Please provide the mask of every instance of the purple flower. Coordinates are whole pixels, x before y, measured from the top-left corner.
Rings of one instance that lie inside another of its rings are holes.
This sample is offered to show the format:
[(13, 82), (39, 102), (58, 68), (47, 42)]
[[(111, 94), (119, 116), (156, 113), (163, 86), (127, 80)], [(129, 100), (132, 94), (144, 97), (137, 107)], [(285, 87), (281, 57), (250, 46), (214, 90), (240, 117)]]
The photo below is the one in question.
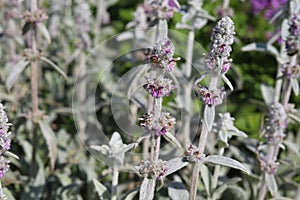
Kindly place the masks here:
[(286, 3), (289, 1), (287, 0), (251, 0), (251, 3), (253, 10), (254, 13), (257, 13), (263, 10), (265, 10), (265, 15), (266, 19), (268, 19), (272, 18), (275, 13)]
[(197, 85), (196, 89), (195, 89), (199, 99), (204, 103), (207, 105), (212, 106), (216, 106), (222, 104), (224, 96), (225, 96), (225, 92), (224, 91), (217, 88), (212, 90), (210, 90), (206, 87), (200, 86), (202, 85)]
[(164, 135), (171, 130), (174, 126), (176, 122), (175, 118), (171, 117), (170, 113), (164, 112), (163, 111), (157, 119), (155, 119), (153, 114), (151, 113), (147, 113), (143, 116), (139, 118), (139, 121), (141, 121), (140, 126), (144, 127), (147, 130), (155, 132), (155, 134), (157, 137), (163, 135)]
[(167, 78), (155, 79), (147, 78), (146, 76), (146, 79), (147, 83), (143, 85), (143, 88), (152, 96), (156, 98), (160, 98), (164, 96), (169, 96), (171, 91), (176, 87), (172, 84), (172, 80), (171, 80)]

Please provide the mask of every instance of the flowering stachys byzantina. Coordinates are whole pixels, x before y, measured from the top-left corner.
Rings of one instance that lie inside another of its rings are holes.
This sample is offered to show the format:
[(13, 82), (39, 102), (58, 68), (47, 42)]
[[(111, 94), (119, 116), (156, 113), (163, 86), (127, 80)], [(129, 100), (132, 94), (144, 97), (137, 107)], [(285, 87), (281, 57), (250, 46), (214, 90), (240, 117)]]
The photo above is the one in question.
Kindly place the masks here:
[(161, 178), (168, 170), (167, 162), (160, 159), (155, 162), (152, 162), (148, 160), (141, 160), (137, 167), (135, 168), (138, 169), (140, 175), (141, 175), (144, 177), (150, 176), (155, 179), (161, 179)]
[(217, 88), (209, 90), (207, 87), (202, 86), (198, 84), (196, 87), (196, 91), (199, 98), (204, 104), (211, 106), (216, 106), (222, 104), (224, 96), (225, 96), (225, 91)]
[(4, 109), (4, 107), (2, 103), (0, 103), (0, 146), (1, 150), (0, 159), (0, 178), (2, 178), (8, 170), (10, 161), (6, 159), (6, 157), (7, 155), (16, 157), (16, 158), (18, 157), (10, 152), (9, 153), (11, 142), (11, 132), (9, 132), (9, 126), (13, 125), (9, 123), (8, 124), (8, 120), (7, 115)]
[(268, 143), (278, 143), (282, 141), (285, 136), (284, 132), (287, 127), (287, 115), (283, 105), (280, 103), (275, 103), (270, 106), (267, 118), (267, 121), (265, 125), (263, 133), (264, 133), (264, 136)]
[(170, 113), (164, 112), (162, 112), (158, 118), (155, 118), (153, 114), (151, 113), (147, 113), (139, 119), (141, 121), (140, 126), (144, 127), (147, 130), (154, 131), (156, 135), (157, 136), (164, 135), (168, 132), (169, 132), (172, 127), (174, 127), (174, 126), (176, 122), (175, 118), (171, 117)]
[(167, 78), (163, 78), (155, 79), (147, 78), (146, 76), (146, 81), (147, 83), (143, 85), (144, 89), (152, 96), (156, 98), (160, 98), (164, 96), (169, 96), (171, 91), (176, 87), (172, 84), (172, 80), (171, 80)]
[(147, 61), (151, 63), (151, 67), (157, 69), (161, 69), (166, 70), (170, 72), (173, 71), (174, 68), (176, 64), (176, 61), (180, 59), (178, 58), (173, 58), (175, 51), (174, 45), (172, 43), (167, 37), (164, 37), (163, 39), (156, 43), (152, 49), (150, 50), (149, 54), (146, 54)]
[[(222, 70), (222, 72), (226, 73), (230, 67), (231, 59), (229, 59), (230, 53), (232, 49), (230, 45), (232, 45), (234, 41), (234, 34), (235, 36), (234, 28), (234, 24), (232, 20), (228, 17), (223, 17), (217, 24), (213, 31), (211, 38), (210, 51), (209, 55), (208, 56), (208, 62), (207, 69), (212, 70)], [(218, 62), (218, 59), (222, 59), (223, 62)]]

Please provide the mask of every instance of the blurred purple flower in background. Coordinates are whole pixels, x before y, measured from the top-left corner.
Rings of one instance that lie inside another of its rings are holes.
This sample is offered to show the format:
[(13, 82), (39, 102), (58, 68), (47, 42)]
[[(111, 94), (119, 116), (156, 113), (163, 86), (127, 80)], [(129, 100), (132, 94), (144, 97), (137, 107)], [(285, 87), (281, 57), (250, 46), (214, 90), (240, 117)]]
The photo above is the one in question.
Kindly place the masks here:
[(267, 19), (271, 19), (274, 14), (286, 3), (289, 1), (287, 0), (251, 0), (251, 4), (253, 9), (253, 12), (256, 13), (260, 12), (263, 10), (265, 10), (265, 18)]

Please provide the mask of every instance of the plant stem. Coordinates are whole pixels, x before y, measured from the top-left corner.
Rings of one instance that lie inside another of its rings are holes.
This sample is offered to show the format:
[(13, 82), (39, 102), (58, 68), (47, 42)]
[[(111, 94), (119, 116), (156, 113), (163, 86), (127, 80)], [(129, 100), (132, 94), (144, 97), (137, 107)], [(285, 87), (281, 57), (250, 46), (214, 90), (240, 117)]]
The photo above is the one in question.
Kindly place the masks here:
[(299, 182), (296, 195), (295, 200), (300, 200), (300, 184)]
[(113, 169), (112, 185), (111, 196), (111, 200), (117, 200), (117, 188), (118, 184), (119, 172), (117, 168), (115, 166)]
[[(198, 147), (200, 155), (204, 153), (207, 137), (208, 134), (211, 130), (207, 126), (205, 122), (205, 117), (203, 113), (202, 127)], [(200, 166), (201, 163), (196, 163), (194, 167), (192, 181), (190, 196), (190, 200), (196, 200), (197, 190), (199, 176)], [(209, 90), (211, 90), (216, 89), (219, 81), (219, 77), (218, 75), (215, 71), (211, 71), (211, 75), (209, 85)], [(218, 63), (222, 64), (219, 66), (222, 66), (223, 62), (222, 58)], [(205, 107), (209, 105), (204, 105)], [(213, 109), (215, 109), (214, 106)]]
[[(32, 113), (32, 121), (33, 125), (32, 136), (32, 143), (33, 147), (32, 154), (31, 167), (30, 178), (32, 178), (35, 176), (36, 158), (37, 148), (38, 136), (36, 130), (39, 110), (38, 109), (38, 103), (39, 105), (38, 98), (38, 83), (39, 73), (38, 58), (33, 58), (31, 61), (31, 75), (30, 79), (31, 87), (31, 93)], [(31, 31), (31, 48), (34, 55), (38, 55), (37, 42), (37, 32), (35, 28), (34, 27)], [(37, 10), (37, 0), (31, 0), (31, 13), (35, 13)]]
[(1, 181), (0, 182), (0, 200), (4, 199), (5, 195), (4, 196), (3, 191)]
[(265, 177), (265, 175), (264, 175), (262, 184), (260, 188), (261, 188), (259, 193), (258, 200), (264, 200), (265, 198), (265, 197), (267, 190), (266, 191), (267, 187)]

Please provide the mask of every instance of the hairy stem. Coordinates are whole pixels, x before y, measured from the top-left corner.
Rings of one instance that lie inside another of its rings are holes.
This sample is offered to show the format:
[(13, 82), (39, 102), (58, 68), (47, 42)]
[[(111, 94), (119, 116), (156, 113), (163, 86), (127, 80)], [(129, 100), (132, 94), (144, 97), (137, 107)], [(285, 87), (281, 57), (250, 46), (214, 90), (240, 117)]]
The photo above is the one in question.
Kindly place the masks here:
[(117, 188), (118, 184), (119, 172), (117, 168), (115, 166), (113, 169), (112, 185), (111, 196), (111, 200), (117, 200)]
[(265, 198), (265, 197), (267, 190), (267, 186), (265, 178), (265, 175), (264, 175), (262, 183), (260, 189), (259, 193), (258, 200), (264, 200)]

